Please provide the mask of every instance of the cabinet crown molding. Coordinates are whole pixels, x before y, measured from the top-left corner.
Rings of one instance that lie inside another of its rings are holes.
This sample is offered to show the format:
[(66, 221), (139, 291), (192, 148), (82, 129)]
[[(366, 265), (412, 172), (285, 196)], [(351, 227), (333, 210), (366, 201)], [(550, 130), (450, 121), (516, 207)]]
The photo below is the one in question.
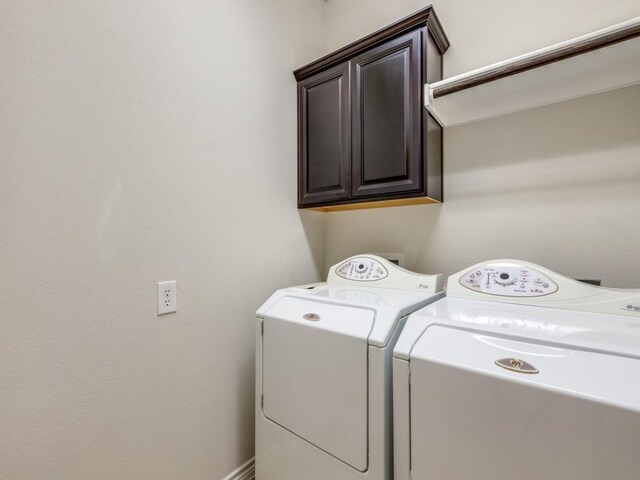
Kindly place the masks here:
[(449, 41), (432, 6), (430, 5), (404, 18), (331, 53), (294, 71), (294, 76), (298, 82), (318, 72), (357, 55), (381, 42), (388, 40), (420, 26), (426, 25), (441, 54), (444, 54), (450, 45)]

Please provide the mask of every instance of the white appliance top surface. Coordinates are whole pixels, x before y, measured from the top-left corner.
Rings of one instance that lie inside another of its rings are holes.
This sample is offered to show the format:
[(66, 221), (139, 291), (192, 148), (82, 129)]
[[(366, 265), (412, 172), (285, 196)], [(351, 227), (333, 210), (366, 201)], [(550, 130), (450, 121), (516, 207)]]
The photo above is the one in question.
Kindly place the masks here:
[[(637, 385), (637, 381), (630, 381), (640, 376), (640, 361), (636, 358), (624, 357), (565, 347), (540, 345), (532, 342), (507, 339), (484, 333), (478, 333), (432, 325), (416, 344), (411, 352), (412, 366), (416, 361), (425, 360), (451, 366), (473, 372), (544, 388), (559, 389), (565, 394), (579, 396), (636, 411), (640, 414), (640, 390)], [(509, 360), (513, 358), (520, 359), (536, 370), (536, 374), (515, 373), (495, 365), (495, 360)]]
[[(261, 318), (269, 314), (284, 297), (302, 300), (300, 304), (304, 306), (305, 313), (318, 313), (314, 310), (325, 310), (331, 306), (344, 306), (365, 309), (374, 313), (373, 326), (368, 338), (368, 343), (375, 346), (385, 347), (391, 337), (401, 317), (409, 314), (443, 297), (443, 292), (435, 293), (430, 293), (363, 286), (339, 285), (332, 285), (325, 283), (319, 283), (310, 285), (283, 289), (276, 292), (270, 298), (257, 312), (257, 316)], [(315, 324), (316, 328), (325, 328), (337, 322), (349, 321), (341, 313), (339, 318), (333, 318), (326, 324), (321, 320)], [(300, 312), (290, 312), (295, 318), (300, 317)], [(331, 310), (335, 312), (341, 312), (340, 308)]]
[[(329, 300), (329, 301), (372, 308), (383, 307), (405, 310), (412, 307), (416, 304), (432, 298), (437, 298), (442, 295), (438, 293), (424, 293), (411, 291), (361, 286), (335, 285), (325, 284), (318, 288), (306, 293), (310, 297)], [(291, 290), (298, 292), (294, 286)]]
[(640, 318), (633, 318), (628, 316), (565, 310), (548, 307), (540, 307), (471, 299), (447, 297), (412, 314), (407, 323), (394, 351), (395, 357), (408, 359), (415, 344), (427, 328), (436, 325), (447, 326), (460, 329), (497, 334), (504, 337), (532, 339), (538, 343), (578, 348), (591, 351), (640, 358)]
[[(329, 268), (327, 282), (292, 287), (276, 291), (256, 312), (257, 318), (263, 318), (284, 297), (290, 297), (302, 300), (302, 310), (308, 310), (305, 314), (313, 314), (315, 309), (321, 309), (332, 313), (325, 317), (326, 321), (319, 320), (316, 327), (322, 329), (350, 321), (344, 309), (326, 307), (330, 305), (356, 307), (374, 311), (374, 324), (367, 339), (369, 344), (382, 347), (386, 346), (399, 322), (400, 318), (444, 296), (442, 274), (420, 274), (406, 270), (381, 257), (369, 254), (364, 254), (351, 257)], [(291, 312), (288, 319), (294, 321), (299, 321), (300, 312)]]

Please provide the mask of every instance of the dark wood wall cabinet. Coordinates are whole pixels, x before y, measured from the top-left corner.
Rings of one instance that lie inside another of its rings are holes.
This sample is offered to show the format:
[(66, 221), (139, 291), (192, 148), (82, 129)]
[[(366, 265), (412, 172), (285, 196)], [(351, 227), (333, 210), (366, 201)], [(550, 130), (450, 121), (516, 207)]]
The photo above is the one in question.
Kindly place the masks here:
[(442, 201), (442, 128), (424, 107), (423, 84), (442, 80), (442, 56), (450, 44), (432, 8), (428, 7), (295, 71), (298, 85), (298, 207), (325, 210), (336, 210), (437, 202)]

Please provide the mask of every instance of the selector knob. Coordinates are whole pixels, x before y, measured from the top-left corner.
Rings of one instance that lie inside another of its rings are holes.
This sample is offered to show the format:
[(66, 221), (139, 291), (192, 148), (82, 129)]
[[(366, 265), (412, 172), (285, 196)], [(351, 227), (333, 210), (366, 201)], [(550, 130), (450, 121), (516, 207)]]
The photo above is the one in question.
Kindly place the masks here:
[(506, 272), (502, 272), (504, 273), (496, 274), (494, 277), (494, 281), (498, 284), (503, 286), (507, 286), (512, 285), (516, 283), (518, 279), (517, 276)]
[(366, 265), (362, 263), (361, 263), (357, 265), (356, 266), (356, 271), (358, 271), (360, 273), (364, 272), (366, 269)]

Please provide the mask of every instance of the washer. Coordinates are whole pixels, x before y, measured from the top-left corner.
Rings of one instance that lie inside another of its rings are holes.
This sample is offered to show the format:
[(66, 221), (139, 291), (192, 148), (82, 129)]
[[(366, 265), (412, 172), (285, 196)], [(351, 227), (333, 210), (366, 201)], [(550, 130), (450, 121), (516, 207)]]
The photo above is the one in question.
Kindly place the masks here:
[(604, 288), (577, 282), (536, 265), (514, 260), (495, 260), (475, 265), (448, 278), (447, 297), (411, 315), (395, 348), (393, 364), (394, 386), (394, 467), (396, 480), (537, 480), (541, 479), (560, 480), (640, 480), (640, 291)]
[(257, 312), (256, 373), (256, 479), (261, 480), (318, 480), (391, 479), (393, 472), (391, 365), (393, 348), (407, 316), (412, 312), (442, 297), (442, 276), (412, 273), (374, 255), (358, 255), (331, 267), (326, 282), (276, 291)]

